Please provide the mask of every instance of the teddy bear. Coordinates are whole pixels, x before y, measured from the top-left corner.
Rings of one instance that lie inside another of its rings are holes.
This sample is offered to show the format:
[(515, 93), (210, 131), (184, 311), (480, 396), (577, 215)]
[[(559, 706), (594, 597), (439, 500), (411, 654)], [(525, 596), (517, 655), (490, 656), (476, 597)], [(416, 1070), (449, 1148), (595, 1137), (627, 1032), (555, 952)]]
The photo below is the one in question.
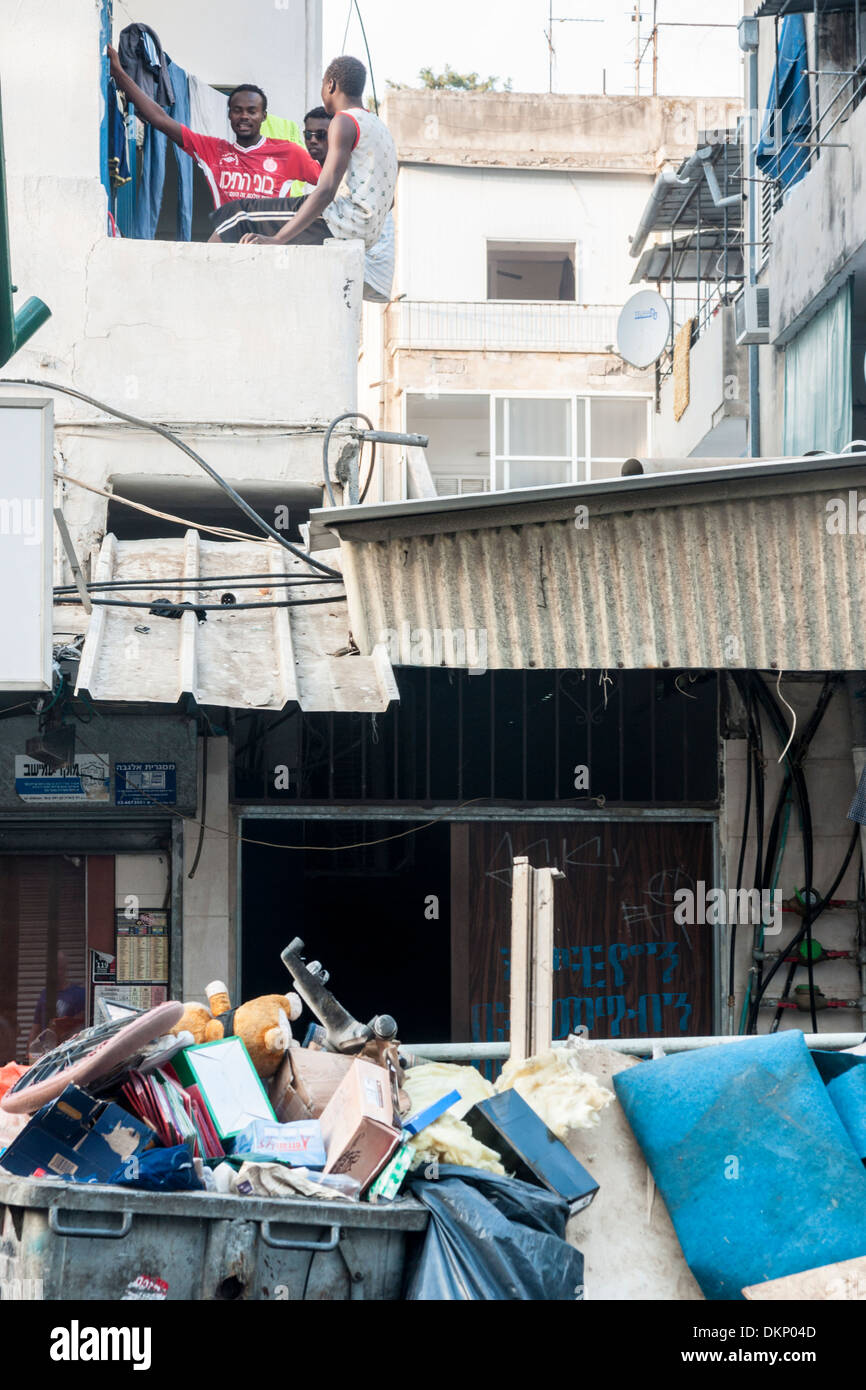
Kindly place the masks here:
[(191, 1034), (196, 1045), (202, 1044), (207, 1040), (206, 1033), (207, 1025), (213, 1021), (213, 1014), (207, 1006), (197, 1002), (186, 1002), (184, 1006), (184, 1011), (176, 1026), (170, 1031), (173, 1036), (178, 1037), (183, 1031)]
[(292, 1040), (290, 1023), (300, 1016), (302, 1009), (301, 999), (294, 992), (284, 995), (274, 994), (257, 997), (233, 1009), (225, 985), (218, 980), (205, 988), (213, 1019), (206, 1027), (206, 1041), (214, 1041), (223, 1037), (236, 1036), (242, 1038), (259, 1077), (266, 1080), (275, 1073)]
[(184, 1028), (193, 1034), (196, 1043), (218, 1041), (224, 1037), (235, 1036), (242, 1038), (257, 1073), (264, 1080), (276, 1072), (292, 1040), (290, 1024), (300, 1016), (302, 1005), (297, 994), (261, 996), (232, 1009), (229, 995), (224, 982), (214, 981), (204, 989), (210, 1007), (197, 1003), (187, 1003), (177, 1027), (171, 1031), (176, 1035)]

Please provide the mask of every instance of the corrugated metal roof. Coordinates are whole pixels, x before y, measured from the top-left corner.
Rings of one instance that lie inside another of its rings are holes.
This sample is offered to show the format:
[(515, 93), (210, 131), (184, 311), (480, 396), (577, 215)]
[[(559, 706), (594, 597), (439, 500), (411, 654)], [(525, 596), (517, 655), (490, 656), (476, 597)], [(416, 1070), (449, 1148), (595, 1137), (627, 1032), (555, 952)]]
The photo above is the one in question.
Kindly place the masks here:
[[(866, 547), (862, 536), (829, 532), (827, 503), (866, 483), (866, 461), (848, 456), (623, 479), (612, 482), (469, 497), (314, 513), (314, 524), (340, 533), (353, 633), (362, 650), (390, 640), (392, 658), (411, 664), (433, 664), (426, 652), (436, 651), (436, 664), (457, 665), (450, 639), (434, 635), (452, 633), (492, 669), (657, 667), (816, 670), (866, 669)], [(587, 507), (587, 527), (575, 526), (575, 504)]]
[[(221, 592), (233, 593), (237, 603), (334, 596), (334, 601), (307, 607), (240, 610), (233, 606), (209, 612), (203, 624), (189, 611), (177, 620), (148, 614), (147, 609), (94, 606), (82, 654), (77, 689), (100, 701), (175, 703), (184, 695), (192, 695), (199, 704), (277, 710), (296, 700), (305, 711), (382, 712), (399, 695), (386, 652), (378, 651), (366, 656), (335, 656), (350, 644), (346, 602), (337, 598), (341, 585), (298, 584), (290, 587), (269, 586), (266, 579), (251, 588), (233, 588), (232, 577), (259, 575), (310, 577), (310, 569), (280, 546), (264, 542), (228, 543), (205, 540), (193, 529), (183, 538), (119, 541), (112, 535), (105, 536), (94, 576), (95, 581), (229, 578), (214, 593), (191, 588), (100, 591), (105, 596), (150, 604), (159, 597), (174, 603), (220, 603)], [(336, 549), (329, 560), (340, 562)]]
[[(739, 234), (728, 235), (727, 257), (725, 253), (725, 232), (721, 229), (690, 234), (675, 241), (672, 255), (670, 242), (663, 242), (645, 249), (641, 255), (631, 281), (634, 285), (643, 281), (669, 281), (671, 277), (671, 260), (673, 260), (674, 279), (681, 282), (694, 281), (700, 267), (700, 280), (713, 281), (726, 279), (741, 279), (743, 275), (743, 253), (738, 241)], [(697, 259), (700, 248), (700, 265)]]

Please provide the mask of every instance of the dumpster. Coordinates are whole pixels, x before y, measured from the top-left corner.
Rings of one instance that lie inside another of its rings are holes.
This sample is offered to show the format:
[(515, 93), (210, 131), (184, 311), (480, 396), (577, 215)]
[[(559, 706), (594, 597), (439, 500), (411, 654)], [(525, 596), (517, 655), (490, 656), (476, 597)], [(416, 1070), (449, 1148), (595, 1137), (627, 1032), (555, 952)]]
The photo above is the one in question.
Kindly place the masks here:
[(0, 1297), (57, 1300), (121, 1300), (146, 1287), (171, 1300), (396, 1300), (402, 1297), (407, 1253), (414, 1234), (423, 1231), (429, 1218), (423, 1206), (410, 1196), (385, 1204), (246, 1197), (205, 1192), (157, 1193), (5, 1175), (0, 1168)]

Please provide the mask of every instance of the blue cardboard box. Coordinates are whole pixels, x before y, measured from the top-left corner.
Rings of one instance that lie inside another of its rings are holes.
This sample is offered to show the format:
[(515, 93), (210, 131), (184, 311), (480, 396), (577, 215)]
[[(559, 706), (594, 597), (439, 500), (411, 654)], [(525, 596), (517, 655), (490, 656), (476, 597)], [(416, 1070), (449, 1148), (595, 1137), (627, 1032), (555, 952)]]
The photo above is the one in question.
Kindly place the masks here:
[(6, 1171), (22, 1176), (40, 1176), (57, 1177), (80, 1183), (107, 1182), (115, 1172), (149, 1145), (155, 1138), (153, 1130), (115, 1103), (98, 1099), (71, 1084), (54, 1100), (37, 1112), (4, 1152), (0, 1164)]

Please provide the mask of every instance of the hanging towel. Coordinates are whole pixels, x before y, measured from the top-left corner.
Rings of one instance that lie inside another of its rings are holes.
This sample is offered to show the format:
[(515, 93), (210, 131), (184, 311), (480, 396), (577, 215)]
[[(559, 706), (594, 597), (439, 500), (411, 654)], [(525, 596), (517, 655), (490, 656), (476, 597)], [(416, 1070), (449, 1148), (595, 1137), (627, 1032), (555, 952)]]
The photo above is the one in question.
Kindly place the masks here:
[(159, 39), (154, 30), (145, 24), (134, 23), (127, 26), (121, 31), (118, 41), (118, 55), (120, 63), (124, 70), (148, 96), (167, 109), (175, 103), (175, 97), (169, 67), (170, 61), (164, 53)]
[[(158, 225), (164, 189), (167, 136), (146, 124), (142, 160), (141, 176), (138, 188), (134, 235), (141, 239), (153, 239)], [(173, 146), (177, 170), (178, 184), (176, 239), (180, 241), (191, 241), (193, 170), (191, 159), (177, 146)], [(168, 113), (182, 125), (188, 126), (190, 120), (189, 87), (185, 71), (168, 58), (168, 69), (175, 98)]]
[(234, 137), (228, 119), (227, 100), (224, 94), (194, 75), (188, 75), (190, 111), (189, 127), (196, 133), (226, 140), (231, 142)]

